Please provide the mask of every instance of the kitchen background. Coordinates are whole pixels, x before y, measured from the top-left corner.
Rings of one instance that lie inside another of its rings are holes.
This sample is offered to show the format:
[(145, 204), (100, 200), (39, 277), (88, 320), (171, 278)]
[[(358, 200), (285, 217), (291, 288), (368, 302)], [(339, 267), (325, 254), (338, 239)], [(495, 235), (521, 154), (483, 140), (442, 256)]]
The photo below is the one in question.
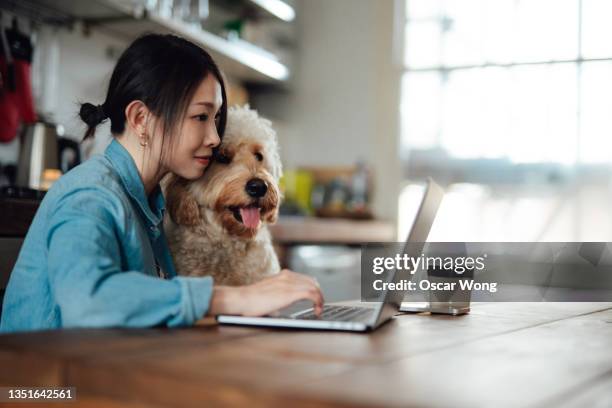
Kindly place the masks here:
[[(435, 177), (448, 191), (429, 239), (435, 241), (610, 241), (612, 236), (611, 196), (612, 64), (611, 24), (612, 3), (605, 0), (122, 0), (0, 0), (2, 30), (22, 33), (33, 45), (31, 65), (17, 53), (14, 64), (17, 69), (31, 69), (31, 85), (8, 91), (20, 93), (31, 89), (34, 110), (44, 126), (21, 112), (21, 127), (0, 145), (2, 213), (11, 220), (0, 236), (2, 254), (15, 253), (28, 218), (15, 215), (20, 208), (35, 209), (36, 192), (7, 186), (11, 183), (40, 190), (47, 188), (60, 173), (44, 169), (64, 168), (103, 150), (109, 140), (108, 124), (97, 131), (94, 144), (74, 147), (85, 131), (77, 115), (79, 102), (102, 103), (110, 73), (121, 51), (144, 31), (173, 32), (189, 38), (212, 52), (229, 78), (231, 103), (248, 103), (272, 120), (279, 136), (285, 172), (283, 184), (287, 198), (280, 221), (272, 230), (284, 263), (294, 269), (318, 276), (330, 301), (359, 296), (359, 242), (404, 239), (427, 176)], [(58, 135), (63, 159), (56, 160)], [(3, 98), (7, 98), (7, 79), (3, 78)], [(2, 67), (9, 61), (3, 52)]]

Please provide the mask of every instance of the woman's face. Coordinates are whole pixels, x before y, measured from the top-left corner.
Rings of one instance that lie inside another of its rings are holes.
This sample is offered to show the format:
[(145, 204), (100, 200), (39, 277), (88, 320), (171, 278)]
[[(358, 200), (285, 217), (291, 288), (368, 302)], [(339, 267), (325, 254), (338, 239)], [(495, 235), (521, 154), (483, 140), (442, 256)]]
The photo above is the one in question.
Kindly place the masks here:
[(200, 177), (212, 159), (213, 148), (219, 145), (220, 141), (216, 125), (220, 108), (222, 104), (222, 93), (220, 84), (212, 74), (208, 74), (196, 90), (187, 108), (182, 124), (178, 126), (179, 132), (169, 150), (168, 156), (164, 163), (166, 168), (171, 172), (186, 179), (196, 179)]

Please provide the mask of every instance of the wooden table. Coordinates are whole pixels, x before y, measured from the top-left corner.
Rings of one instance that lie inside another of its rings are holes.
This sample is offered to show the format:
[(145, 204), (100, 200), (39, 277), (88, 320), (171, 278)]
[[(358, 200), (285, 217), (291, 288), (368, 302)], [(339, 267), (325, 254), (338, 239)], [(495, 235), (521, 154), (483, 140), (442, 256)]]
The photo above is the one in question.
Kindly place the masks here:
[(612, 406), (612, 303), (484, 303), (473, 305), (471, 314), (459, 317), (423, 314), (399, 316), (375, 332), (368, 334), (261, 329), (210, 325), (181, 329), (122, 329), (53, 331), (24, 334), (5, 334), (0, 336), (0, 384), (15, 386), (73, 386), (77, 388), (77, 401), (72, 407), (111, 407), (244, 405), (254, 407), (299, 406), (498, 407), (553, 407)]

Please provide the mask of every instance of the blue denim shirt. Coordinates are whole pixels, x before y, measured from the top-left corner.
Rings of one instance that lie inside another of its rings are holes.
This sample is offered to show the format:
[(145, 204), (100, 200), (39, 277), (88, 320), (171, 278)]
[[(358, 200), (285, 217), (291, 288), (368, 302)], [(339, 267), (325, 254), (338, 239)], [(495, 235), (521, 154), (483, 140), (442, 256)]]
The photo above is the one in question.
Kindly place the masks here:
[[(164, 198), (158, 185), (148, 198), (132, 157), (120, 143), (113, 139), (103, 155), (95, 155), (60, 178), (45, 195), (29, 229), (9, 280), (4, 299), (0, 331), (7, 332), (77, 327), (147, 327), (161, 325), (172, 327), (191, 325), (208, 311), (214, 281), (209, 277), (177, 277), (163, 230)], [(167, 279), (159, 277), (156, 267), (156, 259)]]

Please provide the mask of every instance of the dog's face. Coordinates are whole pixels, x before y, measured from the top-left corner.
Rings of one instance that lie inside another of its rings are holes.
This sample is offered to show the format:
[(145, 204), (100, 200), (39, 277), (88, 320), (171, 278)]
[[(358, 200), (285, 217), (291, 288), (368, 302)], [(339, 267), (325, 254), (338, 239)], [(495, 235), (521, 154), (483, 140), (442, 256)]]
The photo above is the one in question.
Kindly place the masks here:
[(275, 134), (269, 121), (259, 117), (255, 111), (243, 107), (229, 109), (226, 132), (213, 160), (200, 179), (189, 181), (175, 177), (170, 182), (167, 189), (168, 210), (175, 223), (185, 225), (198, 225), (201, 221), (200, 207), (213, 213), (215, 222), (219, 223), (230, 235), (248, 239), (255, 236), (263, 224), (276, 222), (281, 197), (278, 186), (281, 168)]
[(228, 143), (222, 144), (213, 162), (202, 179), (203, 188), (201, 192), (202, 202), (206, 207), (214, 210), (225, 229), (232, 235), (249, 238), (255, 235), (263, 222), (271, 223), (276, 220), (280, 198), (277, 181), (272, 174), (269, 162), (272, 157), (262, 144), (247, 139), (236, 143)]

